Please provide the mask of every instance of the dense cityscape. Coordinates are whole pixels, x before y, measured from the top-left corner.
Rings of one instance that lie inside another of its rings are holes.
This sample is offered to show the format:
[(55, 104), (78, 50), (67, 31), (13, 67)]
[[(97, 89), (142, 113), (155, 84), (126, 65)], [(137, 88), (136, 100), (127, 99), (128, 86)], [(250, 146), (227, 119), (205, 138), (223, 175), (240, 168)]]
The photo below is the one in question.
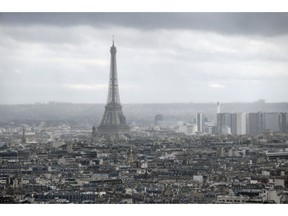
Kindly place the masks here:
[[(55, 122), (53, 126), (43, 122), (35, 125), (9, 123), (1, 125), (0, 131), (1, 135), (0, 152), (1, 164), (0, 171), (1, 202), (12, 203), (287, 203), (288, 199), (287, 180), (288, 134), (278, 123), (278, 128), (272, 128), (274, 123), (270, 118), (265, 125), (259, 125), (264, 130), (254, 135), (254, 131), (237, 133), (238, 129), (230, 128), (228, 124), (223, 126), (225, 133), (216, 132), (220, 125), (211, 126), (211, 122), (203, 120), (203, 124), (197, 130), (197, 123), (202, 122), (200, 113), (194, 123), (185, 123), (177, 121), (165, 121), (163, 116), (156, 114), (154, 125), (148, 126), (135, 125), (131, 127), (131, 133), (129, 138), (120, 140), (109, 140), (99, 137), (96, 130), (82, 129), (84, 125), (71, 125), (61, 122)], [(284, 115), (273, 113), (257, 113), (258, 117), (268, 115), (278, 117)], [(230, 114), (218, 113), (218, 117)], [(280, 123), (282, 119), (278, 118)]]
[[(44, 13), (0, 13), (0, 53), (3, 57), (0, 66), (0, 203), (33, 204), (246, 204), (288, 204), (288, 129), (287, 74), (287, 13), (274, 14), (269, 13)], [(117, 33), (116, 39), (108, 40), (113, 31)], [(120, 58), (116, 62), (117, 47), (119, 43)], [(118, 65), (121, 77), (118, 81)]]
[[(111, 65), (108, 98), (100, 125), (91, 127), (88, 123), (79, 125), (66, 123), (60, 121), (35, 123), (17, 122), (2, 123), (0, 130), (1, 137), (0, 150), (1, 165), (0, 170), (1, 203), (160, 203), (288, 203), (288, 161), (288, 152), (287, 113), (283, 112), (231, 113), (221, 113), (221, 103), (215, 104), (216, 120), (210, 120), (201, 112), (197, 113), (193, 122), (174, 121), (168, 120), (161, 114), (155, 115), (154, 124), (146, 126), (134, 124), (129, 126), (123, 113), (119, 94), (116, 65), (116, 48), (113, 41), (111, 49)], [(256, 102), (263, 104), (263, 99)]]

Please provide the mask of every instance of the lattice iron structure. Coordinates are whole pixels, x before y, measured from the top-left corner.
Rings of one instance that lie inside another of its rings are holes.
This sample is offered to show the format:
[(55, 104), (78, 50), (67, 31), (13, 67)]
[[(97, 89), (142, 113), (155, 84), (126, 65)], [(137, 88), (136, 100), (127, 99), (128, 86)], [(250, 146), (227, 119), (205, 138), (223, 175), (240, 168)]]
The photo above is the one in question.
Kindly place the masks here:
[(105, 107), (105, 111), (101, 121), (100, 125), (97, 129), (99, 135), (110, 136), (112, 136), (118, 138), (122, 135), (129, 132), (130, 130), (126, 122), (126, 119), (122, 111), (122, 107), (120, 101), (119, 90), (118, 86), (117, 71), (116, 56), (117, 50), (114, 44), (114, 40), (113, 39), (113, 44), (110, 50), (111, 55), (110, 70), (109, 88), (108, 93), (107, 102)]

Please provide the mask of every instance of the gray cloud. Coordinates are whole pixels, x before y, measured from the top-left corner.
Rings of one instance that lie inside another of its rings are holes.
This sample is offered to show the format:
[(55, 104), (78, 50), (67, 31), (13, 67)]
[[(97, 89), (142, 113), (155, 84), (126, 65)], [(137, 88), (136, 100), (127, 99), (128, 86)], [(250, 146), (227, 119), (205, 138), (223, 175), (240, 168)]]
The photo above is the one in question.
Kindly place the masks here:
[(138, 13), (0, 13), (0, 103), (29, 103), (54, 101), (96, 103), (105, 103), (108, 87), (111, 35), (116, 34), (118, 70), (121, 99), (123, 103), (167, 102), (209, 102), (254, 101), (260, 98), (264, 98), (268, 101), (287, 101), (288, 81), (288, 48), (287, 13)]
[(117, 26), (147, 30), (170, 29), (189, 29), (205, 31), (211, 31), (226, 34), (257, 34), (269, 36), (285, 34), (288, 32), (288, 28), (287, 24), (288, 20), (288, 13), (205, 13), (198, 13), (4, 13), (0, 14), (0, 23), (8, 25), (49, 25), (65, 27), (65, 26), (86, 25), (90, 25), (95, 27), (104, 28), (108, 26)]

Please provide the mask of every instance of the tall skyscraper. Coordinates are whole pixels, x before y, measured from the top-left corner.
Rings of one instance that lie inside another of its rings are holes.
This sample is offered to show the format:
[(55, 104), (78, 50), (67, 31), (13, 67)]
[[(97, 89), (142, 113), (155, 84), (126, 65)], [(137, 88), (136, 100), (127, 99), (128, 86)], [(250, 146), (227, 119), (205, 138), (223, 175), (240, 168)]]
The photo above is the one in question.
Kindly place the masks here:
[(279, 120), (280, 127), (280, 131), (284, 132), (287, 131), (287, 113), (280, 113)]
[(258, 135), (262, 133), (263, 131), (263, 117), (262, 113), (258, 112), (259, 113), (248, 113), (246, 117), (246, 121), (247, 127), (246, 126), (247, 134), (252, 135)]
[(197, 129), (198, 133), (203, 133), (204, 123), (203, 114), (201, 113), (197, 113), (196, 117)]
[(217, 114), (217, 123), (218, 133), (226, 133), (234, 135), (241, 135), (246, 134), (246, 114), (244, 113), (221, 113)]
[(268, 113), (263, 113), (263, 123), (264, 121), (263, 129), (266, 131), (272, 131), (270, 132), (280, 131), (280, 113), (274, 112), (266, 112)]
[(105, 107), (105, 111), (101, 122), (99, 127), (96, 129), (98, 129), (98, 133), (100, 136), (103, 135), (106, 137), (122, 138), (124, 134), (128, 133), (130, 130), (126, 122), (126, 119), (122, 111), (122, 107), (120, 101), (119, 91), (118, 86), (117, 72), (116, 55), (117, 50), (115, 46), (114, 45), (114, 41), (113, 39), (113, 44), (110, 50), (111, 56), (110, 69), (110, 73), (109, 86), (107, 102)]
[(218, 115), (221, 111), (220, 108), (220, 104), (221, 103), (217, 102), (217, 113)]
[(232, 135), (236, 135), (237, 133), (237, 121), (238, 121), (237, 117), (237, 113), (232, 113), (230, 114), (231, 118), (230, 116), (231, 119), (230, 122), (231, 120), (230, 125), (231, 133)]
[(218, 133), (231, 134), (232, 121), (232, 117), (231, 113), (218, 113), (217, 116), (217, 131)]
[(246, 134), (246, 113), (237, 113), (237, 126), (236, 133), (237, 135), (241, 135)]

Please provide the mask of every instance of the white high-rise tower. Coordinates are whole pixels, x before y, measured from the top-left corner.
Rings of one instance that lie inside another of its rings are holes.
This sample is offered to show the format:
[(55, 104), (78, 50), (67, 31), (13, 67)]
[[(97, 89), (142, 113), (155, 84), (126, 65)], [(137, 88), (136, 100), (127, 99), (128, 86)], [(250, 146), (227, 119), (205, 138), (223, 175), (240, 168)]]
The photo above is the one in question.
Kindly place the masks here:
[(220, 104), (221, 103), (217, 102), (217, 114), (221, 112), (220, 109)]

